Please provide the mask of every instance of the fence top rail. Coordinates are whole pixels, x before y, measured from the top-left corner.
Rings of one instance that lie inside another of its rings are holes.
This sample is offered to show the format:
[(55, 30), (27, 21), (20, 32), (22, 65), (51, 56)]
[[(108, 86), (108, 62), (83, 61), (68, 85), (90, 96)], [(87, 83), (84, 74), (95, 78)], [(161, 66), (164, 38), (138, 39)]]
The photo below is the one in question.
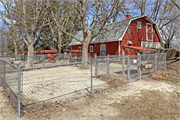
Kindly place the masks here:
[[(30, 57), (32, 56), (23, 55), (0, 55), (0, 57)], [(118, 56), (120, 55), (109, 55), (110, 58), (111, 57), (122, 57), (123, 55)], [(34, 54), (33, 56), (39, 56), (46, 55), (48, 54)], [(58, 55), (56, 56), (61, 55), (65, 55), (63, 54), (52, 54), (54, 55)], [(146, 55), (156, 55), (154, 54), (143, 54)], [(108, 56), (96, 56), (99, 57), (108, 57)], [(155, 53), (158, 54), (167, 54), (165, 53)], [(67, 55), (71, 55), (69, 54), (64, 54)], [(125, 56), (129, 56), (128, 55), (125, 55)], [(131, 56), (133, 55), (129, 55), (130, 56)]]
[[(32, 57), (32, 56), (22, 55), (0, 55), (0, 57)], [(34, 54), (33, 56), (44, 56), (43, 55), (47, 56), (47, 54)], [(64, 54), (51, 54), (54, 55), (62, 55)], [(69, 55), (70, 54), (66, 54), (64, 55)]]
[(166, 53), (158, 53), (154, 54), (144, 54), (140, 56), (147, 56), (160, 55), (166, 55)]
[(7, 61), (0, 58), (0, 61), (3, 61), (12, 66), (18, 69), (20, 67), (18, 67), (11, 63)]
[[(47, 68), (53, 67), (64, 66), (73, 65), (85, 63), (89, 63), (97, 61), (97, 62), (100, 61), (104, 61), (118, 59), (116, 58), (110, 58), (108, 59), (104, 59), (96, 60), (86, 61), (71, 63), (63, 64), (51, 65), (45, 66), (33, 67), (27, 68), (23, 68), (21, 69), (25, 71), (28, 70), (38, 69)], [(129, 56), (124, 56), (122, 57), (118, 57), (121, 58), (126, 58)]]
[(48, 68), (52, 67), (65, 66), (78, 64), (87, 63), (91, 63), (93, 61), (85, 61), (83, 62), (84, 61), (80, 62), (70, 63), (64, 64), (50, 65), (46, 66), (34, 67), (26, 68), (22, 68), (22, 70), (25, 70), (23, 71), (28, 70), (37, 69)]
[[(128, 57), (128, 55), (123, 56), (121, 55), (122, 56), (116, 55), (109, 55), (110, 58), (111, 57), (116, 57), (121, 58)], [(99, 57), (108, 57), (108, 56), (96, 56)]]

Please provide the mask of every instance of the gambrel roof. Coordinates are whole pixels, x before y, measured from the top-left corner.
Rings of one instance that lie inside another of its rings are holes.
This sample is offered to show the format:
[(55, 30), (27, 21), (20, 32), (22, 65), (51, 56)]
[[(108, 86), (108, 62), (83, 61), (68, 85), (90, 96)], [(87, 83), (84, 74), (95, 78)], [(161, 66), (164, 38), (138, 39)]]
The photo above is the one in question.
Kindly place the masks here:
[[(100, 43), (107, 42), (118, 41), (122, 41), (123, 38), (132, 20), (138, 19), (144, 17), (145, 17), (146, 20), (153, 24), (156, 24), (152, 19), (147, 16), (139, 16), (141, 17), (137, 17), (124, 20), (111, 23), (106, 24), (100, 32), (91, 42), (92, 43)], [(75, 36), (77, 38), (81, 40), (83, 40), (83, 31), (78, 31)], [(73, 39), (69, 45), (78, 45), (83, 44), (81, 43), (75, 39), (73, 37)], [(158, 28), (157, 27), (156, 25), (155, 28), (159, 37), (160, 41), (163, 42), (162, 39), (161, 35)]]

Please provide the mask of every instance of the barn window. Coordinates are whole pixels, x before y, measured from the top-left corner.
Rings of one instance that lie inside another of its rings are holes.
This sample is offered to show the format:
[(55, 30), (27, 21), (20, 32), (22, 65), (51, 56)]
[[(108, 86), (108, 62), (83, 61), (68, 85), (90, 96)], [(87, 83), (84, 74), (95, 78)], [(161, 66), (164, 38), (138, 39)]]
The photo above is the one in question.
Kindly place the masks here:
[(130, 34), (130, 30), (128, 30), (128, 34)]
[(153, 41), (153, 25), (149, 23), (146, 23), (146, 40), (149, 41)]
[(78, 50), (81, 50), (81, 47), (78, 47)]
[(90, 52), (93, 52), (93, 46), (90, 46)]
[(141, 29), (141, 22), (137, 22), (137, 28), (140, 29)]

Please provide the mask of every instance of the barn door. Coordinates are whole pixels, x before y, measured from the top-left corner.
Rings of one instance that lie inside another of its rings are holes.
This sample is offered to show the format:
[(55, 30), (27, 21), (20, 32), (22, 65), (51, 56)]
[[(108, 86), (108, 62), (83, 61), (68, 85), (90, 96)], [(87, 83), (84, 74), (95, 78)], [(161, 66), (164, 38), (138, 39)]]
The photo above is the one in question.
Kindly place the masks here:
[(106, 56), (106, 44), (101, 44), (100, 47), (100, 52), (101, 56)]
[(146, 23), (146, 40), (149, 41), (153, 41), (153, 28), (152, 24), (148, 23)]

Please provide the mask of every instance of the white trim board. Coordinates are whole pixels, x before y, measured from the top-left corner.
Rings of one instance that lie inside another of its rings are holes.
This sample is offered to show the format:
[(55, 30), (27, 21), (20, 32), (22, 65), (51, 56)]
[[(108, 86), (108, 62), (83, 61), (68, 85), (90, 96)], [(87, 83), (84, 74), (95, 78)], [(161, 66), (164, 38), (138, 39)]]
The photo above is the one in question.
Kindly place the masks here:
[(155, 48), (156, 49), (161, 48), (161, 43), (159, 42), (153, 42), (141, 41), (141, 47), (151, 48)]

